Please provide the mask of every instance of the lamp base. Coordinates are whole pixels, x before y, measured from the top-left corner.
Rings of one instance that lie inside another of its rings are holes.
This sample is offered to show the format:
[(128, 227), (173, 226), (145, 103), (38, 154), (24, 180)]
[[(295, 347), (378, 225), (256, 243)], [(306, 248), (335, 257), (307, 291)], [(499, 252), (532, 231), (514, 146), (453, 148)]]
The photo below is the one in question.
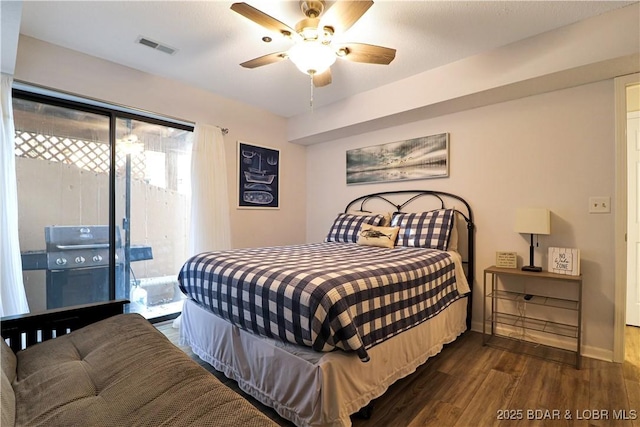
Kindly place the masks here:
[(542, 272), (542, 267), (532, 266), (524, 266), (520, 269), (523, 271), (536, 272)]

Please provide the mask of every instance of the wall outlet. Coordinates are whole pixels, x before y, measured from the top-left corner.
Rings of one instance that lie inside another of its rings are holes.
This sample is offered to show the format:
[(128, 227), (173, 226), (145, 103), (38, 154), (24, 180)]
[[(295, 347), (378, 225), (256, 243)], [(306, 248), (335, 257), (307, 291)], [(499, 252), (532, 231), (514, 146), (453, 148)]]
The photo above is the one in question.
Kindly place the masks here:
[(611, 197), (589, 197), (589, 213), (611, 213)]

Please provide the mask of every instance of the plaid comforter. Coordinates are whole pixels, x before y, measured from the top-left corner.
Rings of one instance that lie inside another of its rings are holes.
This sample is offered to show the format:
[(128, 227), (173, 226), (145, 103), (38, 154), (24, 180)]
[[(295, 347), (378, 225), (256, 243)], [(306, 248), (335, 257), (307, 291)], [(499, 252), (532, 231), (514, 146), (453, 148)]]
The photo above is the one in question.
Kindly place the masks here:
[(204, 253), (194, 256), (185, 263), (179, 275), (180, 289), (188, 296), (215, 314), (242, 328), (257, 334), (310, 347), (317, 351), (330, 351), (336, 348), (356, 351), (361, 360), (368, 361), (367, 349), (435, 315), (461, 296), (458, 291), (453, 260), (447, 252), (429, 249), (411, 248), (380, 248), (347, 243), (323, 242), (319, 243), (278, 247), (238, 249)]

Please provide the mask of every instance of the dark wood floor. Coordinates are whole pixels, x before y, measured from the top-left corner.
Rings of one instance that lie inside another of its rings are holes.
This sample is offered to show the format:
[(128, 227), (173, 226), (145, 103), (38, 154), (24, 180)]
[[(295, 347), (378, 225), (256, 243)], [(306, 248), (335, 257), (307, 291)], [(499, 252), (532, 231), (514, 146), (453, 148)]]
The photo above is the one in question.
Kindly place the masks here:
[[(537, 356), (525, 355), (490, 346), (483, 346), (481, 334), (469, 331), (453, 343), (445, 347), (440, 354), (429, 360), (414, 373), (392, 385), (384, 395), (373, 402), (372, 416), (368, 420), (352, 417), (353, 427), (388, 426), (423, 427), (428, 426), (609, 426), (640, 427), (640, 328), (628, 327), (626, 336), (627, 358), (624, 364), (616, 364), (583, 357), (583, 369), (577, 370), (572, 364), (574, 360), (560, 352), (554, 355), (564, 359), (565, 363), (547, 360)], [(188, 354), (230, 387), (242, 394), (257, 407), (282, 426), (293, 426), (273, 411), (242, 392), (234, 381), (229, 380), (202, 361), (187, 348), (181, 347)], [(167, 322), (157, 327), (178, 346), (178, 331)]]

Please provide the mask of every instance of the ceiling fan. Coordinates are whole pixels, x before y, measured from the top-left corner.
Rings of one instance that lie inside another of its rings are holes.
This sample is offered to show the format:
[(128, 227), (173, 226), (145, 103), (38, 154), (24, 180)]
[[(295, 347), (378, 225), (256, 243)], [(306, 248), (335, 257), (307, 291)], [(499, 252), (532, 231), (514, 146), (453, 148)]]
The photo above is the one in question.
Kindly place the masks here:
[(309, 75), (316, 87), (326, 86), (332, 82), (330, 66), (339, 58), (355, 62), (388, 65), (395, 57), (396, 49), (360, 43), (336, 43), (332, 41), (334, 35), (343, 33), (356, 23), (373, 4), (370, 0), (353, 1), (339, 0), (326, 10), (324, 0), (300, 0), (300, 7), (305, 17), (295, 24), (295, 30), (283, 23), (246, 3), (233, 3), (230, 9), (271, 31), (276, 32), (293, 40), (295, 44), (287, 51), (268, 54), (245, 62), (239, 65), (246, 68), (254, 68), (274, 63), (288, 58), (304, 73)]

